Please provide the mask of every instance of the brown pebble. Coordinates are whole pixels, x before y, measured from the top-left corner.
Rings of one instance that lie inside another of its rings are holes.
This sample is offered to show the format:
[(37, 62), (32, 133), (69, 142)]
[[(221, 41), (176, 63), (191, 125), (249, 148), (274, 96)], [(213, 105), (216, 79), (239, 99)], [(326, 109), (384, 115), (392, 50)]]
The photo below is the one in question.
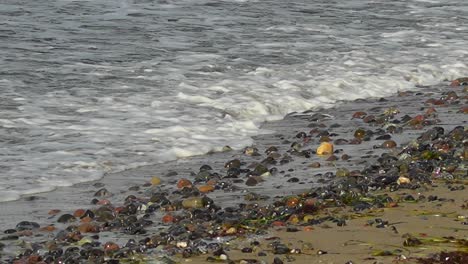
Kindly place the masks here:
[(352, 117), (353, 118), (363, 119), (367, 114), (368, 113), (361, 111), (357, 111), (359, 112), (355, 112)]
[(168, 223), (172, 223), (176, 220), (175, 219), (172, 215), (168, 214), (164, 215), (162, 218), (162, 222), (167, 224)]
[(191, 181), (187, 179), (183, 178), (179, 180), (177, 184), (177, 188), (181, 189), (187, 187), (187, 188), (191, 188), (193, 186)]
[(363, 122), (366, 123), (370, 123), (375, 121), (375, 116), (373, 115), (368, 115), (370, 116), (365, 116), (367, 117), (363, 118)]
[(258, 182), (254, 177), (250, 177), (246, 180), (245, 184), (248, 186), (254, 186), (258, 184)]
[(310, 164), (309, 167), (314, 168), (320, 168), (321, 164), (318, 162), (314, 162)]
[(86, 211), (83, 209), (77, 209), (73, 214), (73, 216), (80, 218), (81, 217), (85, 214)]
[(151, 179), (150, 183), (152, 184), (150, 185), (156, 186), (161, 184), (161, 179), (159, 177), (155, 176), (154, 175)]
[(395, 148), (397, 145), (395, 141), (391, 140), (387, 140), (383, 142), (381, 146), (384, 148)]
[(83, 223), (79, 225), (77, 229), (82, 233), (97, 233), (98, 231), (97, 227), (90, 223)]
[(115, 243), (113, 242), (106, 242), (103, 247), (104, 247), (105, 252), (110, 252), (117, 251), (121, 248)]
[(338, 157), (334, 155), (332, 155), (325, 160), (327, 161), (334, 161), (338, 160)]
[(298, 197), (294, 196), (292, 197), (288, 197), (285, 202), (286, 202), (287, 207), (294, 208), (298, 205), (300, 201)]
[(355, 131), (354, 136), (355, 138), (362, 139), (365, 137), (366, 133), (367, 132), (363, 129), (361, 128), (359, 128)]
[(214, 191), (214, 186), (210, 185), (205, 185), (197, 187), (200, 192), (202, 193), (206, 193)]

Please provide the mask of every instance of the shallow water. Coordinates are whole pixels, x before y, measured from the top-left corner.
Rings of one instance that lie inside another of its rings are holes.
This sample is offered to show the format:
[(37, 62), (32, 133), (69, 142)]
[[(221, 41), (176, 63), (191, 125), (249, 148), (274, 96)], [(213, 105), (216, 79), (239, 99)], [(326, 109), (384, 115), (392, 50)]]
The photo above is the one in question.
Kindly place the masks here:
[(251, 136), (267, 132), (258, 128), (261, 121), (278, 119), (290, 112), (334, 105), (337, 101), (389, 95), (397, 91), (436, 83), (467, 75), (468, 7), (464, 0), (344, 1), (203, 1), (96, 0), (90, 1), (56, 0), (21, 1), (5, 0), (0, 3), (0, 152), (0, 201), (19, 199), (19, 195), (51, 190), (57, 187), (100, 178), (105, 173), (218, 150), (225, 145), (240, 148), (251, 143)]

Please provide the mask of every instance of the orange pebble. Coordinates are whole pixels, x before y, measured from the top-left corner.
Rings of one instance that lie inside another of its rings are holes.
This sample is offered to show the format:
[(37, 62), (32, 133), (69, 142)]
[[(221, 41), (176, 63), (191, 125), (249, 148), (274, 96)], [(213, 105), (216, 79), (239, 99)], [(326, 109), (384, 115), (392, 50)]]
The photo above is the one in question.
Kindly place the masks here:
[(286, 226), (285, 222), (281, 221), (273, 221), (272, 224), (272, 226), (277, 227), (279, 227)]
[(98, 232), (97, 227), (89, 223), (83, 223), (79, 225), (77, 229), (82, 233), (94, 233)]
[(311, 226), (306, 226), (302, 229), (305, 231), (312, 231), (315, 229)]
[(104, 249), (106, 252), (110, 252), (119, 250), (120, 248), (116, 243), (110, 242), (106, 242), (104, 245)]
[(191, 188), (193, 185), (191, 181), (187, 179), (183, 178), (179, 180), (177, 184), (177, 188), (181, 189), (186, 187)]
[(299, 201), (300, 201), (298, 197), (288, 197), (286, 201), (286, 205), (291, 208), (292, 208), (296, 207), (299, 203)]
[(198, 189), (201, 193), (205, 193), (210, 192), (214, 190), (214, 186), (210, 185), (202, 185), (204, 186), (199, 186)]
[(80, 221), (84, 223), (88, 223), (92, 221), (93, 219), (88, 216), (81, 218), (81, 220)]
[(55, 230), (56, 228), (54, 226), (50, 225), (46, 226), (45, 226), (40, 229), (40, 230), (48, 232), (51, 232)]
[(78, 217), (80, 217), (84, 215), (86, 211), (83, 209), (77, 209), (73, 214), (73, 216)]
[(167, 215), (163, 216), (162, 221), (164, 223), (171, 223), (175, 221), (173, 220), (175, 220), (173, 216), (169, 214), (165, 214)]

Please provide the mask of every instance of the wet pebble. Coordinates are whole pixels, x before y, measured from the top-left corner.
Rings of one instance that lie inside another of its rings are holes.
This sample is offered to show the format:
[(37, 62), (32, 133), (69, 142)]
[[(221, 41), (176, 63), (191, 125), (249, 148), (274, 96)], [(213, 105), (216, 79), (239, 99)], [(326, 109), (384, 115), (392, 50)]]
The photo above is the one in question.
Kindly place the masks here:
[(60, 216), (57, 220), (57, 222), (62, 223), (70, 223), (76, 221), (76, 219), (73, 215), (69, 214), (64, 214)]

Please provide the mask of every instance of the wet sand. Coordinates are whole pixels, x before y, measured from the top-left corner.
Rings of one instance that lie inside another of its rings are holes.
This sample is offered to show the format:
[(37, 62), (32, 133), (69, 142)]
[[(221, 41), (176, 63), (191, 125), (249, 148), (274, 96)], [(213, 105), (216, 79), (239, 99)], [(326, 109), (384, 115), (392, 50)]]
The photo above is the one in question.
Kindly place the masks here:
[[(35, 221), (42, 227), (53, 224), (55, 230), (50, 233), (35, 230), (33, 234), (20, 234), (17, 239), (1, 239), (4, 246), (2, 257), (5, 261), (10, 261), (12, 256), (21, 252), (18, 241), (44, 242), (51, 239), (56, 232), (69, 226), (56, 222), (60, 215), (73, 212), (77, 209), (95, 209), (107, 202), (116, 207), (121, 206), (126, 198), (132, 195), (142, 201), (147, 201), (150, 190), (173, 193), (179, 179), (186, 178), (194, 182), (201, 166), (208, 165), (218, 174), (217, 183), (226, 182), (230, 188), (223, 188), (215, 184), (215, 190), (205, 195), (221, 208), (235, 207), (241, 204), (257, 204), (259, 209), (276, 201), (284, 201), (288, 196), (303, 194), (314, 188), (330, 185), (341, 178), (335, 174), (341, 169), (356, 173), (375, 163), (385, 152), (395, 155), (424, 132), (435, 126), (443, 127), (447, 132), (458, 126), (464, 126), (466, 136), (466, 114), (459, 111), (467, 102), (467, 91), (463, 86), (454, 87), (440, 85), (436, 87), (421, 87), (418, 91), (404, 92), (391, 97), (343, 102), (331, 109), (312, 110), (301, 113), (292, 113), (279, 122), (264, 123), (264, 128), (275, 133), (254, 137), (254, 146), (258, 151), (258, 155), (250, 155), (238, 150), (217, 153), (106, 175), (102, 180), (58, 189), (54, 192), (25, 197), (18, 201), (0, 203), (0, 230), (13, 229), (19, 221)], [(416, 257), (423, 257), (435, 252), (460, 250), (467, 251), (466, 240), (468, 236), (467, 211), (468, 192), (463, 188), (467, 184), (466, 163), (457, 166), (465, 175), (458, 175), (455, 184), (447, 179), (434, 178), (431, 183), (422, 183), (416, 188), (402, 188), (396, 191), (385, 189), (372, 191), (372, 195), (385, 194), (395, 201), (379, 208), (373, 206), (360, 210), (348, 205), (326, 207), (312, 214), (311, 219), (329, 217), (334, 220), (311, 225), (304, 220), (304, 214), (267, 224), (267, 232), (261, 235), (248, 234), (223, 237), (225, 253), (236, 263), (252, 263), (263, 260), (270, 264), (276, 256), (286, 263), (294, 259), (294, 263), (386, 263), (407, 259), (405, 263), (413, 263)], [(100, 232), (99, 242), (115, 241), (122, 247), (129, 238), (142, 239), (167, 229), (169, 225), (162, 223), (162, 217), (168, 214), (167, 210), (158, 210), (149, 216), (153, 224), (144, 235), (131, 235), (116, 231)], [(410, 126), (395, 125), (404, 129), (393, 133), (386, 132), (388, 126), (353, 116), (359, 110), (378, 118), (384, 114), (403, 120), (407, 114), (410, 122), (417, 116), (425, 113), (433, 107), (436, 111), (425, 118), (426, 123), (416, 123)], [(256, 184), (247, 186), (245, 173), (233, 178), (227, 177), (226, 161), (238, 159), (242, 162), (242, 167), (252, 170), (261, 163), (271, 171), (270, 175), (255, 176)], [(327, 155), (320, 156), (313, 153), (326, 136), (334, 143), (334, 159)], [(199, 256), (194, 255), (184, 259), (179, 253), (168, 257), (180, 263), (207, 263), (207, 257), (214, 255), (210, 253)], [(292, 249), (297, 248), (302, 253), (273, 254), (270, 244), (277, 240)], [(278, 147), (276, 164), (267, 164), (265, 151), (272, 146)], [(440, 104), (436, 102), (427, 103), (429, 98), (446, 98), (449, 91), (457, 92), (459, 98)], [(396, 148), (381, 148), (384, 139), (377, 138), (386, 134), (397, 144)], [(359, 142), (355, 142), (355, 133), (358, 128), (374, 132)], [(246, 200), (245, 195), (251, 192), (266, 197), (260, 200)], [(403, 246), (406, 239), (425, 243), (414, 246)], [(162, 255), (161, 251), (146, 252), (153, 259), (159, 259)], [(162, 183), (151, 186), (150, 181), (156, 175)], [(239, 249), (250, 246), (254, 253), (242, 253)], [(175, 192), (169, 199), (184, 199)], [(376, 218), (389, 222), (379, 227)], [(105, 188), (104, 195), (96, 195), (101, 188)], [(50, 215), (51, 209), (60, 210), (57, 214)], [(252, 241), (260, 241), (259, 246), (251, 246)], [(94, 198), (100, 204), (94, 205), (90, 204)], [(434, 201), (426, 198), (431, 196), (438, 196)], [(412, 196), (416, 201), (408, 201), (408, 195)], [(335, 219), (343, 219), (343, 223), (337, 224)], [(195, 183), (197, 188), (207, 183)], [(262, 250), (267, 256), (258, 256)], [(461, 240), (466, 242), (460, 247)]]

